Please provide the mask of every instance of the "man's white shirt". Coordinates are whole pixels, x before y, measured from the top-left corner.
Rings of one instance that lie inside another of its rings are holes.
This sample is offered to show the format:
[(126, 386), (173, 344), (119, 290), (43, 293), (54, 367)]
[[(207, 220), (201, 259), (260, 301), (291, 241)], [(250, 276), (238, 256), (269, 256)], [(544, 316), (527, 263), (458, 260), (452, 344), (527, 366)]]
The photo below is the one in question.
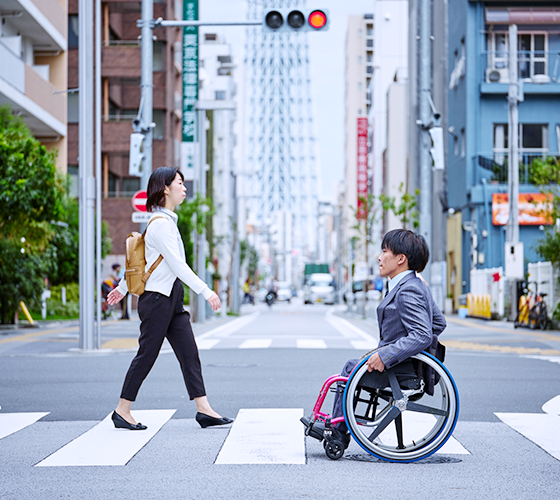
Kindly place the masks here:
[[(204, 281), (199, 278), (186, 263), (184, 245), (177, 226), (178, 215), (162, 206), (153, 211), (151, 219), (158, 218), (149, 224), (145, 237), (146, 272), (162, 254), (163, 259), (146, 282), (145, 290), (160, 293), (167, 296), (171, 294), (174, 282), (178, 278), (197, 294), (201, 293), (206, 300), (214, 293)], [(126, 280), (122, 279), (116, 289), (124, 295), (128, 292)]]
[(388, 294), (392, 291), (395, 286), (406, 276), (414, 272), (413, 270), (407, 270), (396, 275), (392, 278), (393, 279), (389, 278), (388, 287)]

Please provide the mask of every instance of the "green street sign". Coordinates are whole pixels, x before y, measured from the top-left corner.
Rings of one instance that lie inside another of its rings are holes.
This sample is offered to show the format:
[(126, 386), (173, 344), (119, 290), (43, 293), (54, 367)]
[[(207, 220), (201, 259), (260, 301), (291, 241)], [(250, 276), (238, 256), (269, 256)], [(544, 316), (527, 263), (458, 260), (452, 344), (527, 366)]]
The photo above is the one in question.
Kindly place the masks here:
[[(183, 83), (183, 106), (182, 129), (182, 143), (191, 143), (185, 150), (186, 155), (185, 168), (194, 168), (194, 144), (196, 133), (196, 127), (197, 123), (196, 116), (195, 104), (198, 99), (198, 46), (199, 42), (198, 27), (183, 27), (183, 67), (182, 71)], [(189, 21), (198, 20), (198, 0), (183, 0), (183, 19)]]

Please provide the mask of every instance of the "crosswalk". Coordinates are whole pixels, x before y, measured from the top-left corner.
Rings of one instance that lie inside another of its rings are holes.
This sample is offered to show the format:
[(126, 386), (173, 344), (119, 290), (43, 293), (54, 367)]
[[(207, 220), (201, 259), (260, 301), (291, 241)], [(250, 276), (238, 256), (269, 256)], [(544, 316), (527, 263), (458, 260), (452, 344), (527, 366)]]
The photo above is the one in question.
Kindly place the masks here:
[[(294, 464), (303, 465), (308, 463), (306, 439), (299, 419), (304, 415), (303, 408), (254, 408), (240, 410), (233, 424), (217, 428), (219, 438), (217, 443), (215, 465), (248, 464)], [(135, 419), (149, 426), (146, 431), (134, 432), (114, 428), (110, 414), (77, 437), (58, 449), (54, 449), (33, 466), (42, 467), (126, 466), (157, 435), (169, 432), (166, 425), (177, 410), (171, 409), (160, 410), (138, 410), (133, 412)], [(513, 413), (495, 413), (501, 422), (517, 432), (556, 459), (560, 461), (560, 395), (543, 404), (541, 414)], [(35, 425), (39, 425), (48, 412), (29, 413), (0, 413), (0, 453), (4, 442), (21, 438), (25, 440), (26, 432)], [(445, 455), (470, 455), (468, 447), (454, 436), (437, 453)], [(431, 424), (420, 420), (404, 422), (409, 426), (423, 426)], [(49, 422), (49, 428), (54, 429), (57, 423)], [(421, 415), (422, 418), (434, 418), (428, 415)]]
[(321, 333), (296, 330), (267, 335), (268, 329), (262, 332), (262, 327), (255, 327), (255, 321), (260, 315), (260, 311), (247, 315), (227, 323), (196, 337), (197, 346), (199, 350), (223, 349), (265, 349), (274, 348), (317, 349), (347, 349), (365, 351), (375, 348), (379, 340), (377, 332), (367, 333), (347, 320), (333, 314), (335, 310), (330, 308), (321, 318), (322, 325), (317, 327)]

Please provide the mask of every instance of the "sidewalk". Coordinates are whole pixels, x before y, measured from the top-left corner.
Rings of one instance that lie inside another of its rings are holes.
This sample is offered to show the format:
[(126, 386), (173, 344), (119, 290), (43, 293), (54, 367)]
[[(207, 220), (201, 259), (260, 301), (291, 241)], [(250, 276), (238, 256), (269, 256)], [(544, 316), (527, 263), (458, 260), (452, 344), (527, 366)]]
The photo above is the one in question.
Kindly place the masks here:
[[(136, 311), (132, 311), (130, 320), (110, 320), (102, 321), (101, 328), (101, 349), (89, 350), (83, 350), (79, 348), (80, 335), (79, 326), (79, 320), (41, 321), (36, 322), (37, 327), (22, 325), (18, 328), (6, 329), (0, 329), (0, 356), (70, 355), (89, 354), (108, 354), (122, 352), (135, 352), (138, 346), (139, 327), (140, 321)], [(201, 335), (211, 330), (238, 318), (240, 316), (216, 316), (203, 323), (193, 323), (192, 325), (195, 336)], [(97, 327), (93, 333), (95, 341), (97, 337)], [(169, 344), (165, 341), (163, 348), (170, 348)]]

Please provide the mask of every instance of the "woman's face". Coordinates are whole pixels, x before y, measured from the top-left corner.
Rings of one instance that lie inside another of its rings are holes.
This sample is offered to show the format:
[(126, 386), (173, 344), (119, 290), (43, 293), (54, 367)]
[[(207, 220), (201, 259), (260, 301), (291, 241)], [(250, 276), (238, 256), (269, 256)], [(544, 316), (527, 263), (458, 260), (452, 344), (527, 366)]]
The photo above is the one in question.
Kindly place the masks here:
[(178, 205), (182, 203), (186, 197), (186, 188), (183, 184), (183, 181), (178, 172), (173, 181), (170, 185), (165, 187), (164, 193), (166, 198), (166, 207), (172, 210)]

